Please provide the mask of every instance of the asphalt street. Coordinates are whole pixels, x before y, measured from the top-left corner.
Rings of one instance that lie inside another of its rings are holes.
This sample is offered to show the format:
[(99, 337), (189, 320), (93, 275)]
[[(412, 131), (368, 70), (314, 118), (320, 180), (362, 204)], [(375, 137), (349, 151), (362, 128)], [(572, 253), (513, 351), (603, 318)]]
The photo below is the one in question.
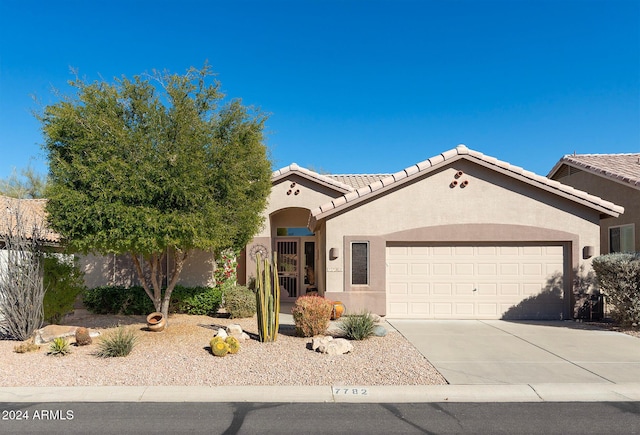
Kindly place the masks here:
[(375, 404), (337, 403), (131, 403), (66, 403), (0, 403), (0, 433), (7, 434), (45, 433), (50, 434), (178, 434), (187, 433), (232, 434), (490, 434), (640, 434), (640, 402), (570, 403), (380, 403)]

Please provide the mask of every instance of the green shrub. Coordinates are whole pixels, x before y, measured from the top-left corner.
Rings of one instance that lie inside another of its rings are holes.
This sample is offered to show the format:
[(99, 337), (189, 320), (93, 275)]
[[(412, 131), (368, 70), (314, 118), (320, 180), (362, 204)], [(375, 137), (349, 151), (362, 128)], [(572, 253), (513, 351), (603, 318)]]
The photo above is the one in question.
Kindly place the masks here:
[[(156, 310), (154, 305), (142, 287), (135, 286), (130, 288), (118, 287), (100, 287), (84, 291), (83, 301), (86, 308), (96, 314), (144, 315)], [(214, 315), (218, 310), (222, 298), (220, 289), (207, 287), (188, 287), (176, 286), (171, 296), (170, 312), (197, 315)]]
[(65, 315), (73, 310), (74, 304), (77, 296), (85, 290), (83, 275), (73, 258), (65, 258), (58, 254), (46, 254), (44, 258), (44, 270), (43, 283), (46, 290), (43, 302), (44, 316), (44, 320), (50, 323), (59, 323)]
[(68, 354), (72, 351), (70, 349), (69, 342), (65, 338), (61, 337), (56, 337), (50, 344), (49, 350), (48, 354), (55, 356), (63, 356)]
[(220, 288), (202, 287), (188, 287), (176, 286), (172, 294), (171, 303), (172, 312), (195, 315), (207, 315), (212, 316), (217, 313), (222, 301), (222, 292)]
[(342, 318), (339, 324), (339, 328), (344, 332), (346, 338), (353, 340), (362, 340), (372, 336), (375, 325), (375, 321), (373, 317), (370, 313), (366, 312), (365, 313), (352, 315), (347, 315)]
[(333, 305), (331, 301), (319, 296), (313, 295), (311, 296), (302, 296), (297, 299), (292, 309), (292, 313), (296, 329), (296, 334), (305, 337), (311, 337), (325, 332), (328, 327), (332, 311)]
[(143, 315), (155, 311), (154, 305), (142, 287), (137, 286), (129, 288), (121, 287), (111, 287), (107, 286), (87, 290), (83, 296), (83, 303), (88, 310), (96, 314)]
[(122, 327), (117, 327), (117, 328), (104, 336), (99, 343), (98, 346), (97, 356), (105, 358), (110, 357), (123, 357), (129, 355), (135, 346), (138, 338), (132, 329), (126, 329)]
[(225, 307), (231, 318), (242, 318), (251, 317), (256, 314), (256, 298), (255, 293), (244, 286), (231, 286), (226, 290), (224, 295)]
[(613, 306), (612, 316), (619, 322), (623, 324), (640, 323), (640, 254), (632, 254), (615, 253), (595, 257), (592, 263), (601, 292), (605, 294), (607, 302)]

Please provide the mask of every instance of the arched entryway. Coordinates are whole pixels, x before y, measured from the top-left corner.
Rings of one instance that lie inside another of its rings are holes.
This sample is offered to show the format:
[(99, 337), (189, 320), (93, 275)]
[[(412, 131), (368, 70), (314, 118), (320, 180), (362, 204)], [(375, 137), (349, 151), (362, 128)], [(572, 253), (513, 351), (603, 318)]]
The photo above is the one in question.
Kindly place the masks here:
[(272, 250), (278, 254), (278, 271), (282, 301), (291, 301), (302, 295), (312, 292), (317, 291), (316, 274), (317, 256), (318, 258), (316, 237), (307, 227), (309, 209), (292, 207), (276, 211), (270, 215)]

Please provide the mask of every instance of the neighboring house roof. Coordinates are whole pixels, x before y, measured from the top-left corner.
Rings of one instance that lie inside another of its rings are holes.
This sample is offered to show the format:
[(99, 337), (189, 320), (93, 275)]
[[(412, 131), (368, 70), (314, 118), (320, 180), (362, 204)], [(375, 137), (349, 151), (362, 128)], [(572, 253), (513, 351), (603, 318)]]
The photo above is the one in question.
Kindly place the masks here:
[(640, 190), (640, 153), (629, 153), (625, 154), (582, 154), (564, 155), (549, 173), (547, 177), (551, 178), (563, 171), (568, 171), (567, 167), (574, 168), (592, 173), (596, 175), (622, 184)]
[(18, 212), (23, 220), (23, 228), (28, 232), (27, 236), (31, 237), (34, 226), (37, 226), (40, 232), (40, 240), (46, 243), (57, 244), (61, 241), (60, 235), (48, 228), (45, 208), (47, 199), (16, 199), (0, 195), (0, 234), (6, 234), (11, 225), (15, 232), (16, 218), (16, 212)]
[(371, 199), (389, 190), (458, 160), (465, 159), (499, 172), (526, 183), (595, 209), (605, 214), (615, 217), (624, 212), (623, 207), (558, 182), (525, 170), (521, 168), (469, 149), (464, 145), (458, 145), (457, 147), (425, 160), (396, 173), (330, 201), (311, 211), (309, 227), (314, 228), (317, 221), (363, 201)]

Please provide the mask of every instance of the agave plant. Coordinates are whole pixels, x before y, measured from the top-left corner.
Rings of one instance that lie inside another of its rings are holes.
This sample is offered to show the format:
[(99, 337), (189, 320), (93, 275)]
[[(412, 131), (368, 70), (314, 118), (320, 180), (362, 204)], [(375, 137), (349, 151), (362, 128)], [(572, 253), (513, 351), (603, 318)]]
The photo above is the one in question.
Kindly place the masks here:
[(50, 345), (48, 354), (55, 356), (63, 356), (68, 354), (72, 351), (70, 349), (69, 342), (65, 338), (61, 337), (57, 337), (53, 339)]

